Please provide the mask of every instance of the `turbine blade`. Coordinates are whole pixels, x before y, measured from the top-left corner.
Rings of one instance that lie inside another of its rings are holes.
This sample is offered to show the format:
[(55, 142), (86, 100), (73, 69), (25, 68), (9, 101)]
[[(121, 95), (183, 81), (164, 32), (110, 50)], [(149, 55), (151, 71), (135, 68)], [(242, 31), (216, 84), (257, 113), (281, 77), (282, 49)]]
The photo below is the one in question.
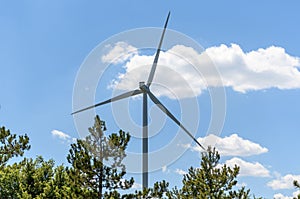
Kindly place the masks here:
[(128, 97), (137, 95), (142, 93), (142, 91), (138, 89), (136, 90), (135, 90), (124, 93), (112, 98), (102, 102), (96, 104), (85, 108), (74, 112), (70, 114), (72, 115), (89, 109), (99, 106), (109, 103), (123, 99)]
[(158, 62), (159, 56), (161, 49), (162, 44), (164, 36), (167, 26), (170, 15), (170, 12), (169, 12), (165, 23), (163, 31), (161, 37), (157, 50), (155, 55), (155, 59), (154, 59), (150, 73), (148, 79), (147, 84), (148, 88), (151, 84), (153, 80), (154, 76), (154, 75), (156, 68)]
[(152, 101), (165, 113), (179, 126), (196, 142), (204, 151), (206, 151), (204, 147), (200, 144), (194, 136), (182, 125), (168, 109), (159, 101), (149, 89), (146, 90), (146, 91)]

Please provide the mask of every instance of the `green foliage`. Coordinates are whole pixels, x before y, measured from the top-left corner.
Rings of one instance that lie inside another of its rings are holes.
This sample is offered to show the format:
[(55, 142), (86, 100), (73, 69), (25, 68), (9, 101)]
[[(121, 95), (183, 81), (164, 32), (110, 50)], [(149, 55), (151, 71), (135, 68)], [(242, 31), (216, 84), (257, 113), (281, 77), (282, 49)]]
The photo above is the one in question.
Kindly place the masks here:
[(82, 195), (78, 195), (72, 191), (72, 184), (66, 168), (62, 165), (60, 165), (54, 169), (54, 175), (52, 179), (48, 182), (44, 188), (44, 192), (37, 198), (50, 198), (57, 199), (61, 198), (68, 199), (83, 199), (85, 194), (84, 191)]
[(29, 142), (29, 138), (26, 134), (24, 135), (18, 136), (18, 139), (16, 134), (12, 134), (11, 135), (10, 130), (6, 130), (5, 127), (1, 127), (0, 130), (0, 168), (4, 166), (10, 158), (15, 157), (21, 156), (23, 155), (25, 150), (29, 150), (30, 148)]
[(105, 123), (100, 120), (99, 116), (96, 116), (94, 126), (89, 129), (90, 135), (84, 140), (77, 140), (77, 142), (71, 145), (71, 148), (67, 157), (68, 162), (73, 166), (68, 170), (72, 183), (72, 190), (78, 195), (85, 195), (85, 197), (98, 198), (119, 198), (120, 194), (116, 190), (120, 189), (125, 190), (130, 188), (134, 182), (133, 178), (125, 181), (124, 176), (126, 173), (125, 166), (122, 162), (126, 156), (125, 151), (126, 148), (130, 139), (130, 134), (120, 130), (118, 134), (114, 133), (108, 136), (105, 136), (104, 131), (106, 131)]
[(236, 178), (239, 172), (239, 168), (236, 166), (233, 168), (227, 167), (229, 166), (219, 164), (220, 156), (215, 149), (208, 148), (207, 153), (203, 153), (201, 163), (199, 168), (195, 168), (191, 167), (188, 172), (183, 178), (183, 185), (181, 189), (179, 189), (176, 187), (171, 190), (168, 189), (169, 183), (163, 181), (159, 183), (157, 181), (154, 185), (153, 188), (143, 189), (143, 191), (136, 191), (135, 194), (130, 194), (125, 197), (126, 198), (134, 199), (151, 198), (188, 199), (194, 199), (198, 198), (201, 199), (205, 198), (210, 199), (230, 199), (235, 198), (242, 199), (246, 199), (250, 198), (250, 190), (247, 190), (243, 187), (239, 189), (235, 189), (237, 182)]
[(0, 171), (0, 196), (3, 198), (17, 198), (20, 193), (20, 176), (19, 174), (21, 165), (17, 164), (12, 164), (14, 165), (10, 165), (3, 167)]
[[(165, 181), (154, 183), (153, 187), (144, 189), (133, 193), (121, 194), (118, 190), (126, 190), (132, 187), (134, 182), (133, 177), (129, 180), (124, 179), (126, 172), (126, 167), (122, 162), (126, 155), (125, 151), (130, 139), (130, 135), (121, 130), (117, 133), (106, 136), (104, 132), (106, 131), (105, 123), (96, 115), (94, 126), (89, 129), (90, 134), (83, 140), (79, 140), (71, 145), (67, 159), (71, 166), (70, 168), (62, 166), (55, 167), (53, 160), (45, 161), (40, 155), (35, 159), (25, 159), (18, 163), (7, 165), (7, 161), (11, 158), (17, 156), (22, 156), (25, 150), (30, 148), (28, 135), (18, 137), (2, 127), (0, 137), (0, 197), (10, 199), (20, 198), (31, 199), (37, 199), (48, 198), (57, 199), (61, 198), (72, 199), (104, 198), (109, 199), (121, 198), (126, 199), (160, 198), (179, 199), (201, 198), (214, 199), (229, 199), (233, 198), (246, 199), (250, 198), (250, 191), (244, 188), (236, 189), (237, 182), (236, 178), (239, 172), (239, 167), (236, 166), (231, 168), (226, 165), (219, 164), (220, 156), (216, 149), (208, 148), (207, 152), (202, 154), (202, 158), (199, 169), (191, 167), (183, 177), (182, 186), (180, 189), (176, 187), (169, 191), (169, 183)], [(299, 183), (294, 181), (295, 188), (300, 189)]]
[(21, 166), (20, 183), (20, 188), (22, 192), (21, 197), (24, 198), (35, 198), (44, 192), (43, 190), (46, 186), (48, 182), (52, 179), (53, 175), (54, 160), (44, 161), (44, 159), (40, 156), (38, 156), (35, 160), (31, 159), (25, 159), (21, 162), (22, 168)]
[(143, 190), (141, 191), (135, 191), (135, 193), (133, 194), (128, 194), (123, 196), (122, 198), (131, 199), (136, 199), (153, 198), (163, 198), (167, 195), (169, 191), (168, 189), (169, 183), (164, 180), (163, 181), (154, 183), (153, 188), (143, 188)]
[(206, 153), (202, 153), (202, 159), (200, 168), (195, 168), (191, 167), (188, 172), (188, 174), (185, 174), (183, 180), (183, 187), (179, 190), (175, 187), (168, 195), (172, 198), (178, 198), (182, 199), (189, 198), (206, 198), (211, 199), (222, 198), (249, 198), (249, 190), (245, 190), (244, 187), (239, 190), (234, 190), (235, 185), (236, 187), (237, 182), (236, 178), (239, 172), (239, 167), (235, 166), (233, 169), (225, 165), (219, 166), (220, 155), (216, 150), (209, 147)]
[(26, 198), (31, 199), (54, 198), (52, 199), (61, 198), (73, 198), (69, 186), (69, 181), (66, 170), (62, 165), (54, 169), (54, 160), (45, 161), (40, 155), (35, 160), (31, 159), (25, 159), (19, 163), (14, 163), (16, 164), (6, 166), (3, 170), (0, 171), (0, 192), (1, 198)]

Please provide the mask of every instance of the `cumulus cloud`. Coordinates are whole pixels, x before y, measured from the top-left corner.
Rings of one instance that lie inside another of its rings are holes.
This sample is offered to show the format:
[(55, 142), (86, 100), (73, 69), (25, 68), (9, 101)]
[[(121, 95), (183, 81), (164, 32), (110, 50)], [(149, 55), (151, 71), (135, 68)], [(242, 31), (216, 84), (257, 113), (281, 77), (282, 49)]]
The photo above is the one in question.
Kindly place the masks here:
[(118, 42), (114, 45), (108, 45), (107, 44), (106, 49), (108, 52), (107, 54), (103, 55), (101, 59), (103, 63), (110, 63), (115, 64), (122, 63), (132, 57), (132, 56), (137, 54), (137, 49), (134, 47), (130, 45), (125, 42)]
[(283, 194), (279, 193), (275, 194), (274, 194), (273, 198), (276, 199), (293, 199), (293, 197), (284, 196)]
[[(154, 79), (155, 86), (151, 89), (159, 96), (162, 95), (173, 99), (175, 94), (177, 98), (183, 98), (196, 96), (200, 95), (203, 90), (209, 87), (222, 87), (220, 86), (230, 87), (235, 91), (244, 93), (251, 90), (262, 90), (271, 88), (288, 89), (300, 88), (300, 73), (298, 69), (300, 65), (300, 58), (290, 55), (281, 47), (271, 46), (267, 48), (261, 48), (248, 52), (244, 52), (238, 44), (232, 44), (229, 46), (223, 44), (221, 45), (208, 48), (203, 52), (196, 52), (193, 48), (181, 45), (177, 45), (164, 52), (161, 52), (157, 70)], [(146, 81), (155, 55), (141, 55), (133, 52), (137, 52), (135, 48), (124, 42), (119, 42), (108, 54), (102, 57), (103, 61), (116, 63), (127, 60), (124, 64), (125, 70), (125, 74), (120, 74), (113, 82), (113, 87), (120, 90), (128, 90), (135, 89), (139, 81)], [(165, 77), (168, 73), (168, 78)]]
[(239, 175), (241, 176), (245, 176), (264, 177), (270, 177), (270, 173), (268, 169), (267, 169), (261, 164), (257, 162), (251, 163), (235, 157), (229, 160), (225, 161), (225, 164), (230, 167), (232, 168), (236, 165), (240, 167), (240, 170)]
[(298, 191), (293, 192), (293, 195), (292, 193), (293, 196), (286, 196), (280, 193), (278, 193), (273, 196), (274, 198), (275, 199), (289, 199), (298, 198), (298, 196), (300, 193), (299, 189)]
[(73, 142), (77, 139), (71, 137), (71, 136), (61, 131), (57, 130), (52, 130), (51, 132), (52, 136), (57, 138), (63, 141), (69, 142)]
[[(198, 138), (197, 140), (205, 146), (211, 146), (215, 147), (222, 156), (248, 156), (257, 155), (268, 152), (268, 149), (259, 145), (259, 144), (253, 142), (249, 140), (244, 139), (235, 134), (222, 138), (212, 134), (209, 134), (209, 135), (203, 138)], [(193, 147), (194, 150), (201, 151), (201, 147), (195, 146), (197, 147)]]
[(225, 86), (231, 86), (235, 91), (244, 92), (251, 90), (258, 90), (272, 88), (286, 89), (299, 88), (300, 86), (300, 73), (297, 68), (300, 66), (300, 61), (299, 57), (294, 57), (286, 53), (284, 48), (273, 46), (264, 49), (262, 48), (246, 53), (242, 50), (240, 46), (236, 44), (231, 44), (231, 46), (227, 46), (223, 44), (217, 47), (211, 47), (206, 50), (207, 54), (211, 57), (217, 66), (221, 73)]
[(288, 174), (284, 176), (280, 176), (273, 180), (267, 183), (267, 186), (271, 187), (273, 190), (286, 189), (292, 189), (294, 188), (293, 183), (294, 180), (300, 181), (300, 175), (296, 175)]
[[(165, 52), (161, 52), (158, 65), (155, 74), (153, 81), (152, 87), (152, 91), (158, 96), (166, 96), (172, 99), (181, 98), (185, 98), (200, 95), (201, 91), (207, 87), (200, 74), (197, 70), (190, 62), (191, 61), (182, 57), (183, 53), (189, 53), (190, 58), (192, 58), (190, 54), (198, 53), (191, 48), (183, 46), (176, 46), (171, 49)], [(125, 69), (125, 73), (119, 75), (113, 82), (111, 86), (112, 87), (118, 90), (131, 90), (137, 87), (139, 82), (143, 81), (147, 81), (153, 61), (155, 55), (142, 55), (136, 54), (129, 59), (124, 65)]]
[(184, 175), (188, 173), (187, 172), (181, 169), (176, 169), (175, 172), (176, 173), (180, 175)]

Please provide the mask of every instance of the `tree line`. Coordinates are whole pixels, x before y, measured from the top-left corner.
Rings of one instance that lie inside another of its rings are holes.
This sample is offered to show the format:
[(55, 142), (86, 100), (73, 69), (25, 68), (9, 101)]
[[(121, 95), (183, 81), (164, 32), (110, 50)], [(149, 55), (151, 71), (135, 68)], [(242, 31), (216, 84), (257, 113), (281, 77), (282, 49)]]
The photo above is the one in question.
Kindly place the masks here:
[[(198, 198), (217, 199), (227, 199), (236, 198), (241, 199), (256, 198), (246, 187), (237, 188), (237, 177), (239, 173), (239, 166), (229, 167), (225, 164), (220, 167), (220, 156), (218, 152), (215, 148), (208, 147), (207, 152), (203, 153), (201, 159), (199, 167), (195, 168), (191, 167), (183, 177), (181, 187), (170, 188), (169, 183), (164, 180), (155, 183), (152, 187), (139, 190), (132, 189), (134, 182), (133, 178), (127, 178), (126, 173), (126, 168), (123, 161), (126, 156), (126, 149), (130, 140), (130, 134), (121, 130), (117, 133), (107, 133), (105, 123), (96, 115), (93, 127), (88, 128), (89, 134), (85, 139), (77, 139), (76, 142), (71, 144), (67, 157), (68, 166), (63, 165), (55, 166), (54, 159), (46, 160), (41, 156), (37, 156), (35, 159), (23, 157), (21, 161), (9, 165), (8, 162), (12, 157), (24, 156), (25, 151), (30, 150), (29, 138), (26, 134), (17, 136), (4, 127), (1, 127), (0, 136), (0, 199), (41, 199), (45, 198), (58, 199), (88, 199), (98, 198), (113, 199), (117, 198), (130, 199), (155, 198), (182, 199)], [(299, 182), (295, 181), (294, 184), (300, 190)]]

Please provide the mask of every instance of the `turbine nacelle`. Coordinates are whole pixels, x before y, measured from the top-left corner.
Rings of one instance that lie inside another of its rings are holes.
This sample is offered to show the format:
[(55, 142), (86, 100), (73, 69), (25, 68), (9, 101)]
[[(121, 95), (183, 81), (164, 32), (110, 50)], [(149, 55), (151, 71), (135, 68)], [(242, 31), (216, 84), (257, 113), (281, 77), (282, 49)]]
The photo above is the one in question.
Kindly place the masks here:
[(144, 93), (147, 93), (149, 90), (149, 86), (146, 85), (145, 82), (139, 82), (139, 86), (140, 90)]

